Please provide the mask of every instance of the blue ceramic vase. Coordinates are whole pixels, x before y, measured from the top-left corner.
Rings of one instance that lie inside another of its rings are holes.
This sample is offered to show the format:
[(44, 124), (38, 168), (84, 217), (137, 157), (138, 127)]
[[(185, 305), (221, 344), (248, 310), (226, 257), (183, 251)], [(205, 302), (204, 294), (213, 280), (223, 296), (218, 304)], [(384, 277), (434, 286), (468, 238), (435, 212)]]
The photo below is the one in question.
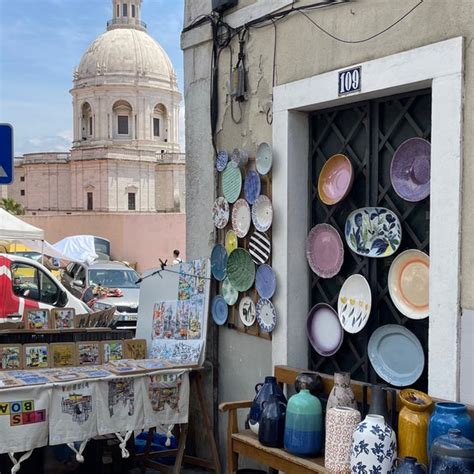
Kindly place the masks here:
[(407, 456), (400, 462), (396, 470), (395, 469), (395, 474), (425, 474), (427, 471), (427, 467), (422, 464), (417, 462), (417, 458)]
[(263, 411), (262, 411), (259, 423), (259, 434), (258, 434), (260, 443), (266, 446), (280, 448), (283, 446), (283, 442), (285, 422), (286, 404), (281, 401), (278, 396), (273, 394), (274, 395), (270, 395), (269, 400), (263, 403)]
[(311, 394), (303, 385), (299, 393), (292, 396), (289, 401), (287, 406), (284, 437), (284, 448), (293, 454), (306, 456), (315, 455), (320, 452), (322, 445), (322, 429), (323, 431), (322, 407), (319, 399)]
[(434, 440), (431, 451), (431, 459), (429, 473), (432, 474), (444, 473), (471, 474), (474, 472), (474, 443), (462, 436), (460, 430), (454, 429), (450, 429), (447, 435), (442, 435)]
[(276, 395), (279, 400), (285, 404), (287, 403), (287, 400), (281, 389), (277, 383), (276, 378), (272, 376), (266, 376), (264, 382), (265, 383), (258, 383), (255, 387), (256, 395), (250, 408), (249, 421), (250, 428), (257, 436), (259, 431), (259, 422), (263, 407), (263, 403), (269, 400), (271, 395)]
[(472, 441), (474, 440), (474, 428), (472, 420), (468, 413), (465, 405), (460, 403), (448, 402), (440, 402), (435, 404), (435, 409), (430, 419), (428, 431), (428, 451), (430, 451), (434, 439), (448, 433), (449, 429), (459, 429), (464, 437)]

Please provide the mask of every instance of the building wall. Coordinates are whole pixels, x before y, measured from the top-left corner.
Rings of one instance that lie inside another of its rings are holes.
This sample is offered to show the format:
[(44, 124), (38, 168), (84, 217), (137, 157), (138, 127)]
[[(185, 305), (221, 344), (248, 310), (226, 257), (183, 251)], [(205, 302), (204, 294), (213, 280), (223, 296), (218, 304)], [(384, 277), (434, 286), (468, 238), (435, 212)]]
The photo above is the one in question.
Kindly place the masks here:
[(185, 247), (185, 214), (160, 214), (154, 213), (128, 214), (112, 214), (85, 213), (69, 215), (52, 215), (22, 216), (23, 220), (44, 230), (46, 241), (54, 243), (68, 236), (75, 235), (94, 235), (106, 238), (111, 241), (111, 251), (113, 258), (137, 264), (137, 271), (142, 271), (149, 268), (156, 267), (159, 263), (159, 259), (173, 261), (173, 249), (180, 249), (183, 260), (186, 256)]
[[(422, 46), (458, 36), (465, 37), (464, 144), (461, 268), (462, 275), (461, 302), (463, 309), (463, 330), (469, 331), (470, 338), (474, 337), (473, 311), (474, 307), (474, 188), (471, 184), (474, 178), (474, 136), (470, 131), (474, 129), (474, 59), (472, 53), (474, 6), (470, 0), (458, 0), (454, 9), (451, 2), (425, 1), (410, 15), (389, 31), (368, 42), (351, 44), (336, 41), (321, 32), (302, 15), (297, 13), (276, 24), (275, 81), (276, 86)], [(186, 204), (187, 202), (187, 252), (192, 255), (209, 254), (214, 240), (214, 229), (209, 211), (216, 196), (216, 178), (214, 170), (214, 152), (210, 141), (209, 108), (209, 65), (211, 56), (210, 27), (205, 26), (184, 34), (182, 38), (185, 72), (186, 136), (188, 148)], [(227, 91), (229, 51), (225, 50), (220, 54), (219, 104), (217, 148), (231, 150), (235, 147), (243, 147), (254, 157), (258, 143), (265, 141), (272, 143), (272, 126), (267, 113), (271, 109), (275, 31), (272, 26), (250, 30), (245, 50), (248, 75), (249, 100), (242, 104), (242, 122), (237, 124), (233, 121)], [(272, 371), (271, 344), (224, 328), (219, 331), (219, 401), (252, 397), (252, 385), (260, 379), (260, 369), (267, 373)], [(356, 40), (368, 37), (392, 24), (411, 7), (404, 2), (392, 2), (388, 0), (359, 0), (306, 13), (325, 29), (344, 39)], [(291, 0), (256, 1), (239, 2), (239, 7), (223, 18), (233, 26), (242, 25), (258, 10), (258, 16), (275, 8), (291, 5)], [(211, 0), (186, 0), (185, 26), (191, 23), (194, 18), (211, 10)], [(472, 352), (463, 336), (462, 348), (461, 381), (473, 372)], [(461, 390), (464, 401), (474, 402), (474, 390)], [(232, 43), (234, 65), (238, 48), (235, 39)], [(298, 7), (313, 2), (308, 0), (299, 0)], [(291, 248), (278, 250), (292, 252)], [(222, 434), (225, 426), (219, 425)]]

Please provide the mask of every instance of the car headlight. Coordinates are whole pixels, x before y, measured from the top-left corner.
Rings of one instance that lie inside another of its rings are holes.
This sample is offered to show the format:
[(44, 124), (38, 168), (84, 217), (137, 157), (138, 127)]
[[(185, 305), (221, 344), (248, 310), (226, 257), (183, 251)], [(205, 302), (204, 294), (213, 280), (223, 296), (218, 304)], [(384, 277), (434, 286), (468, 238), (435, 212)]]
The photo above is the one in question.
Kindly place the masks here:
[(106, 310), (112, 307), (113, 305), (106, 303), (99, 302), (95, 302), (93, 305), (93, 309), (98, 311), (105, 310)]

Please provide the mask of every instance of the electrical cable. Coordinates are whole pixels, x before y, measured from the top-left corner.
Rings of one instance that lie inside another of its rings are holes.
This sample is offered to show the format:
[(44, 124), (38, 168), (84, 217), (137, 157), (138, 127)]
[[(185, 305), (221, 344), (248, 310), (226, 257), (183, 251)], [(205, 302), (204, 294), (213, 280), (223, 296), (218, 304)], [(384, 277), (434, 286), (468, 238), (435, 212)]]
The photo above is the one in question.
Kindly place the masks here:
[(383, 34), (391, 29), (406, 18), (409, 15), (425, 1), (423, 0), (419, 0), (419, 2), (408, 11), (401, 17), (396, 21), (384, 29), (366, 38), (359, 40), (346, 40), (342, 38), (336, 36), (325, 29), (321, 26), (315, 21), (306, 14), (303, 10), (299, 9), (294, 9), (307, 18), (308, 20), (322, 32), (333, 39), (339, 42), (347, 44), (358, 44), (366, 42), (371, 40)]

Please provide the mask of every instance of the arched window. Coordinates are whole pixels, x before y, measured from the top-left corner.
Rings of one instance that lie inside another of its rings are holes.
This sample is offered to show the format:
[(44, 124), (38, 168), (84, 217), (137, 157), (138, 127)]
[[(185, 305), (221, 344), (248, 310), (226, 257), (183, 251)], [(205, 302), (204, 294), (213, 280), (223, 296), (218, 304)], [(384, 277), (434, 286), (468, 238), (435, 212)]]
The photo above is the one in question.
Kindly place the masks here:
[(162, 104), (157, 104), (154, 109), (152, 119), (153, 125), (153, 139), (167, 141), (168, 135), (168, 115), (166, 107)]
[(94, 128), (92, 109), (89, 103), (85, 102), (82, 106), (81, 111), (81, 129), (82, 139), (85, 140), (93, 136)]
[(132, 134), (131, 132), (132, 108), (128, 101), (120, 100), (115, 103), (113, 107), (114, 119), (114, 138), (130, 138)]

